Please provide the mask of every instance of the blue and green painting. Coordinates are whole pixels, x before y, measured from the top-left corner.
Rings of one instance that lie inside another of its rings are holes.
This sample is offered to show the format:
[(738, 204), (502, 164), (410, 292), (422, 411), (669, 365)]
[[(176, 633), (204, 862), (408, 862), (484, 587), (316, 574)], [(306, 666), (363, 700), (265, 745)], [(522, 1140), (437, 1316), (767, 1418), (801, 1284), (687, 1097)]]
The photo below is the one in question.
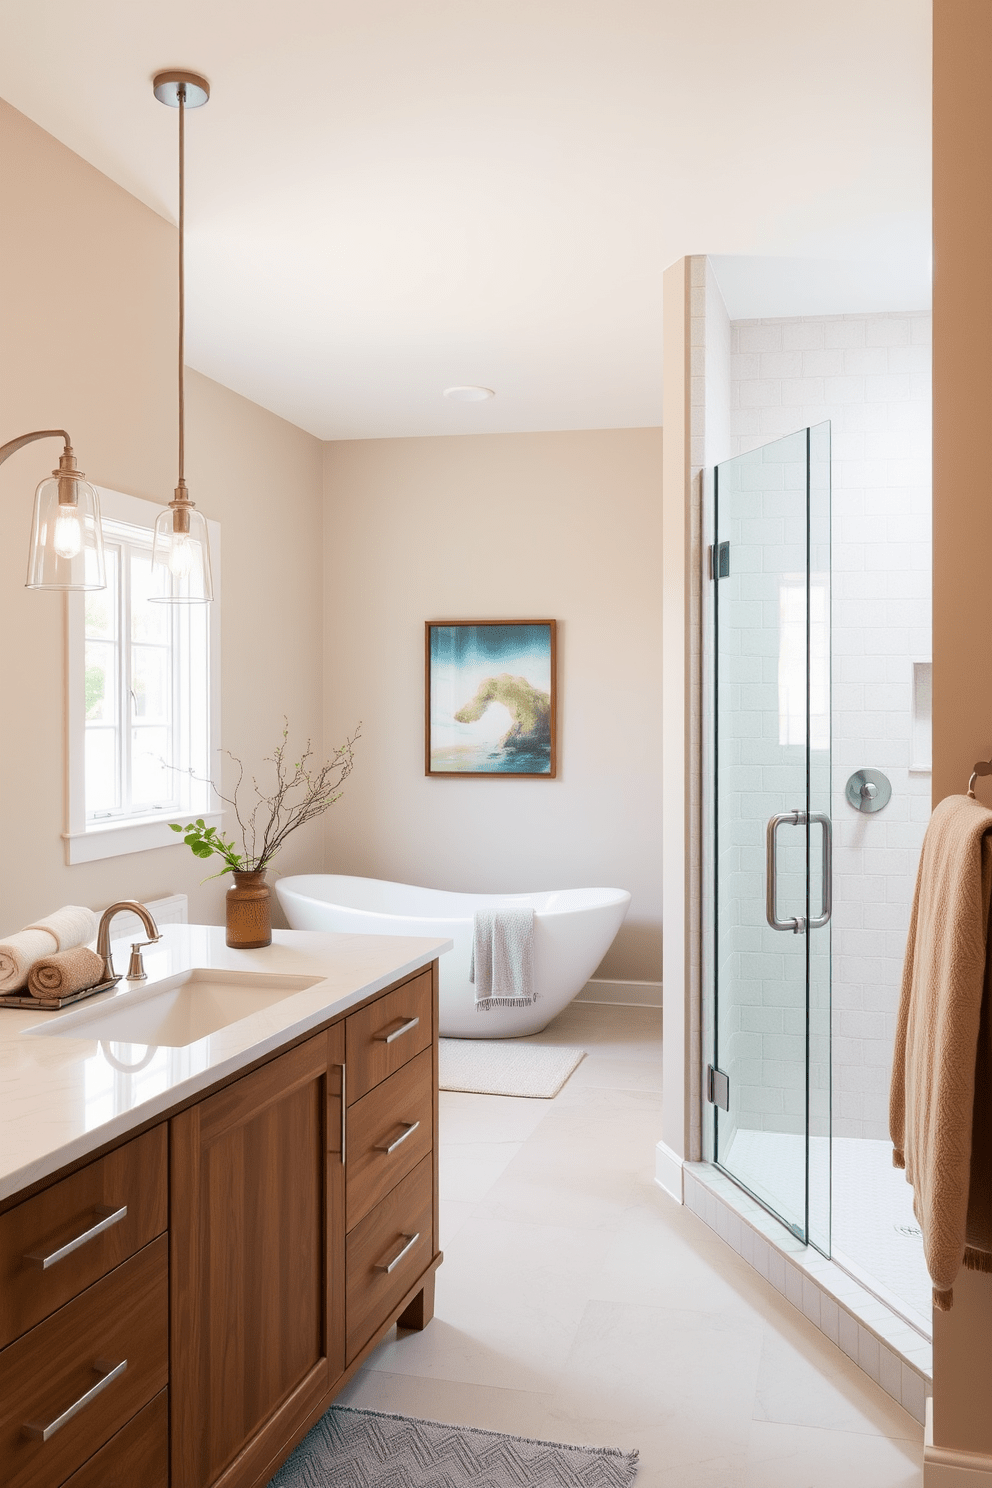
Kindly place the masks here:
[(494, 624), (430, 626), (430, 771), (443, 773), (552, 774), (552, 637), (550, 624)]

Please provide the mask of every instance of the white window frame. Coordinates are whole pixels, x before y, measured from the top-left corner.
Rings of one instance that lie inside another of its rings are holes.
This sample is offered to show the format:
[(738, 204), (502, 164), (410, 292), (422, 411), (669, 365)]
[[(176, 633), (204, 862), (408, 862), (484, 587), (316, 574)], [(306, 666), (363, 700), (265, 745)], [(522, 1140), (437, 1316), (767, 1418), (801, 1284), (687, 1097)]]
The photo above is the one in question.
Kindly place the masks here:
[[(171, 830), (172, 823), (185, 824), (191, 817), (202, 818), (208, 826), (221, 826), (224, 816), (213, 788), (179, 774), (179, 804), (174, 810), (87, 820), (85, 798), (85, 592), (68, 592), (65, 596), (66, 815), (64, 838), (66, 861), (70, 865), (168, 846), (184, 846), (181, 836)], [(220, 743), (220, 525), (207, 519), (215, 599), (207, 606), (208, 658), (208, 760), (215, 761)], [(103, 518), (150, 531), (162, 508), (159, 504), (97, 486)]]

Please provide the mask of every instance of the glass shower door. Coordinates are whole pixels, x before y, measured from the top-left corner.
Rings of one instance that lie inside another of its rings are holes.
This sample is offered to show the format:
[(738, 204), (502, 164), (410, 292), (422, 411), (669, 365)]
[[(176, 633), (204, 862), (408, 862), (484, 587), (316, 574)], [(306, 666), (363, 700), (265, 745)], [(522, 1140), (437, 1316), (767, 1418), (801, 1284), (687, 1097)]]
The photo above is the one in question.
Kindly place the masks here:
[(830, 425), (819, 425), (718, 465), (715, 473), (714, 654), (714, 1054), (710, 1093), (713, 1104), (715, 1160), (801, 1238), (829, 1254), (830, 1244), (830, 594)]

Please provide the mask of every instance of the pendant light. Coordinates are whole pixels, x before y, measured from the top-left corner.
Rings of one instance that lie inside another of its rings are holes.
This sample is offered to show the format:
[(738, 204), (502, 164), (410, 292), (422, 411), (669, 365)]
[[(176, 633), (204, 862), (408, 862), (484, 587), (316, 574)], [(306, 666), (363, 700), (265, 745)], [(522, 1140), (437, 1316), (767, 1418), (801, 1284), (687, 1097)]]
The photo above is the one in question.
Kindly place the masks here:
[(62, 429), (32, 431), (0, 445), (0, 464), (29, 443), (48, 438), (62, 438), (65, 446), (57, 470), (39, 484), (36, 491), (26, 587), (38, 589), (71, 590), (98, 590), (106, 587), (103, 539), (98, 493), (77, 468), (69, 434)]
[(184, 413), (185, 266), (184, 261), (185, 178), (185, 113), (187, 108), (198, 108), (209, 100), (209, 84), (203, 77), (189, 72), (167, 71), (156, 75), (153, 81), (155, 97), (168, 106), (178, 109), (179, 163), (179, 248), (178, 479), (174, 499), (158, 518), (155, 525), (152, 558), (153, 569), (159, 576), (163, 591), (150, 597), (164, 603), (182, 604), (209, 602), (213, 597), (207, 521), (189, 498), (184, 475)]

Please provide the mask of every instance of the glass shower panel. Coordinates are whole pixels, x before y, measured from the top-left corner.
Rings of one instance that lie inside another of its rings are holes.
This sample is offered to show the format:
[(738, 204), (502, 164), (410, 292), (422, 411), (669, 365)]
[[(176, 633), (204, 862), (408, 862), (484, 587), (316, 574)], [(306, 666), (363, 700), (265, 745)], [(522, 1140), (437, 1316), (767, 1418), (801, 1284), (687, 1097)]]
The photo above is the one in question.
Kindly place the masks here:
[[(808, 1240), (828, 1256), (831, 1252), (832, 1171), (831, 1046), (832, 998), (831, 931), (829, 913), (832, 907), (831, 736), (831, 427), (828, 421), (808, 429), (809, 471), (809, 759), (810, 877), (807, 944), (808, 976)], [(827, 923), (816, 925), (826, 910)]]
[(802, 431), (718, 466), (715, 474), (714, 621), (715, 766), (714, 1027), (716, 1081), (714, 1149), (717, 1162), (800, 1236), (829, 1251), (830, 1116), (829, 1111), (829, 939), (818, 941), (829, 918), (829, 428)]

